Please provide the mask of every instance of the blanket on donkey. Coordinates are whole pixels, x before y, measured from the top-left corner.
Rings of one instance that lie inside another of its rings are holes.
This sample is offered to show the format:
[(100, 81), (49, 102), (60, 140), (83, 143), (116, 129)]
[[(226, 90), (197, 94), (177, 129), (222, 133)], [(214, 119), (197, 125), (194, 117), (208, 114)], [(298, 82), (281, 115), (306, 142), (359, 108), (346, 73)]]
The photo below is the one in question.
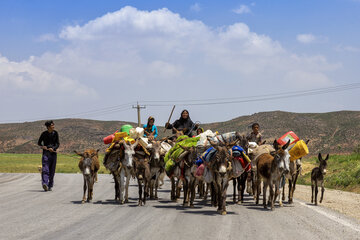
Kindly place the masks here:
[(200, 137), (197, 137), (191, 138), (187, 136), (180, 136), (178, 139), (178, 141), (166, 154), (164, 159), (165, 163), (165, 169), (167, 173), (170, 173), (175, 165), (175, 162), (179, 159), (180, 155), (185, 151), (181, 148), (181, 146), (186, 147), (196, 147), (197, 142), (199, 141)]

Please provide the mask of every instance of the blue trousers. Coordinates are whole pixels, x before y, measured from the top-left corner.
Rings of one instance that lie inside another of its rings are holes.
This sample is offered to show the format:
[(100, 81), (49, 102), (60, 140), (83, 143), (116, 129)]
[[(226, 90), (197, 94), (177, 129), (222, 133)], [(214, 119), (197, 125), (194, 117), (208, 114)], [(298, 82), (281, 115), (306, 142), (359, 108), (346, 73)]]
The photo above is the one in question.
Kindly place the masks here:
[(54, 179), (55, 172), (57, 159), (57, 155), (56, 153), (52, 153), (48, 151), (44, 151), (42, 157), (42, 184), (46, 184), (49, 188), (52, 188), (53, 187)]

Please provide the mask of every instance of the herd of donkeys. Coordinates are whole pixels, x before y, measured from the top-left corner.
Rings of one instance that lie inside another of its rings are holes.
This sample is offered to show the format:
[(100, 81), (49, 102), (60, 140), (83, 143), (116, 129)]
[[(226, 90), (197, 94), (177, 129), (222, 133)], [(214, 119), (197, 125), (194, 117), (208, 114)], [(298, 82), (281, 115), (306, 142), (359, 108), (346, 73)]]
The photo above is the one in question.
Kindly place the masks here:
[[(158, 188), (163, 184), (165, 175), (171, 180), (171, 200), (176, 201), (180, 198), (181, 191), (183, 194), (183, 205), (193, 207), (196, 194), (201, 198), (206, 199), (210, 191), (211, 205), (217, 207), (218, 212), (222, 215), (226, 214), (226, 195), (229, 182), (233, 180), (233, 199), (235, 203), (243, 202), (245, 189), (252, 196), (258, 205), (260, 196), (263, 192), (263, 207), (273, 210), (276, 200), (281, 207), (285, 196), (285, 183), (288, 178), (288, 203), (292, 203), (297, 179), (301, 169), (301, 159), (290, 160), (289, 148), (290, 140), (282, 146), (276, 141), (272, 144), (252, 145), (246, 140), (245, 136), (238, 135), (232, 142), (215, 142), (209, 139), (209, 146), (214, 150), (210, 160), (203, 161), (201, 174), (199, 174), (199, 166), (196, 161), (205, 149), (194, 146), (189, 147), (179, 144), (181, 140), (171, 139), (153, 140), (145, 147), (137, 140), (133, 143), (122, 140), (115, 142), (110, 150), (104, 156), (103, 163), (113, 176), (115, 184), (115, 200), (122, 204), (127, 203), (130, 178), (137, 178), (139, 191), (138, 206), (144, 205), (147, 199), (158, 199)], [(97, 179), (97, 172), (101, 166), (98, 157), (99, 150), (89, 149), (82, 152), (75, 151), (81, 158), (78, 165), (83, 175), (84, 181), (82, 202), (91, 202), (93, 195), (93, 187)], [(320, 152), (318, 158), (320, 164), (312, 170), (311, 176), (312, 190), (311, 202), (317, 204), (318, 186), (321, 186), (320, 204), (323, 200), (324, 188), (324, 177), (327, 165), (328, 154), (324, 160)], [(165, 169), (165, 155), (176, 146), (181, 147), (182, 152), (175, 160), (171, 170)], [(248, 154), (251, 161), (244, 167), (243, 156), (235, 155), (234, 146), (238, 146)]]

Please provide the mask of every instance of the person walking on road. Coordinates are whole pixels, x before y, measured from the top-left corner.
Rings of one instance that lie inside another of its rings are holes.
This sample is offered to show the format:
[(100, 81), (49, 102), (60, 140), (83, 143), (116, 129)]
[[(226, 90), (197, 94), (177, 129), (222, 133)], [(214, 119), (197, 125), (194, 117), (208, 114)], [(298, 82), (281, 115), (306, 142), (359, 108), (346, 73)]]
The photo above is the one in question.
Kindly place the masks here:
[(45, 191), (51, 191), (54, 184), (54, 178), (56, 166), (57, 158), (57, 150), (60, 144), (59, 141), (59, 137), (57, 131), (54, 130), (55, 126), (53, 121), (48, 121), (44, 123), (47, 128), (47, 130), (42, 133), (38, 141), (38, 144), (43, 151), (42, 158), (42, 186)]

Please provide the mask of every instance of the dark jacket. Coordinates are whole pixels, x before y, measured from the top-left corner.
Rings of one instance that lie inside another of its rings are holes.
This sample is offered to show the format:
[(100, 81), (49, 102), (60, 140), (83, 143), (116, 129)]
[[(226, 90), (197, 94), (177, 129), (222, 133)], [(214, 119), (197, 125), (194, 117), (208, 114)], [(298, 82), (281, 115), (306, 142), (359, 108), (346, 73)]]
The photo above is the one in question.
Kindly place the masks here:
[[(53, 132), (49, 133), (48, 131), (44, 131), (41, 135), (38, 141), (38, 145), (41, 146), (46, 146), (47, 148), (51, 148), (55, 151), (57, 150), (60, 145), (59, 141), (59, 137), (57, 131), (54, 130)], [(45, 151), (44, 149), (43, 153)]]
[[(197, 128), (190, 118), (189, 116), (187, 119), (179, 118), (181, 119), (176, 120), (173, 124), (169, 124), (167, 128), (168, 129), (176, 128), (179, 131), (186, 129), (186, 132), (183, 134), (190, 136), (190, 137), (192, 136), (192, 132), (189, 130), (196, 130)], [(173, 133), (177, 133), (174, 131), (173, 129)]]

